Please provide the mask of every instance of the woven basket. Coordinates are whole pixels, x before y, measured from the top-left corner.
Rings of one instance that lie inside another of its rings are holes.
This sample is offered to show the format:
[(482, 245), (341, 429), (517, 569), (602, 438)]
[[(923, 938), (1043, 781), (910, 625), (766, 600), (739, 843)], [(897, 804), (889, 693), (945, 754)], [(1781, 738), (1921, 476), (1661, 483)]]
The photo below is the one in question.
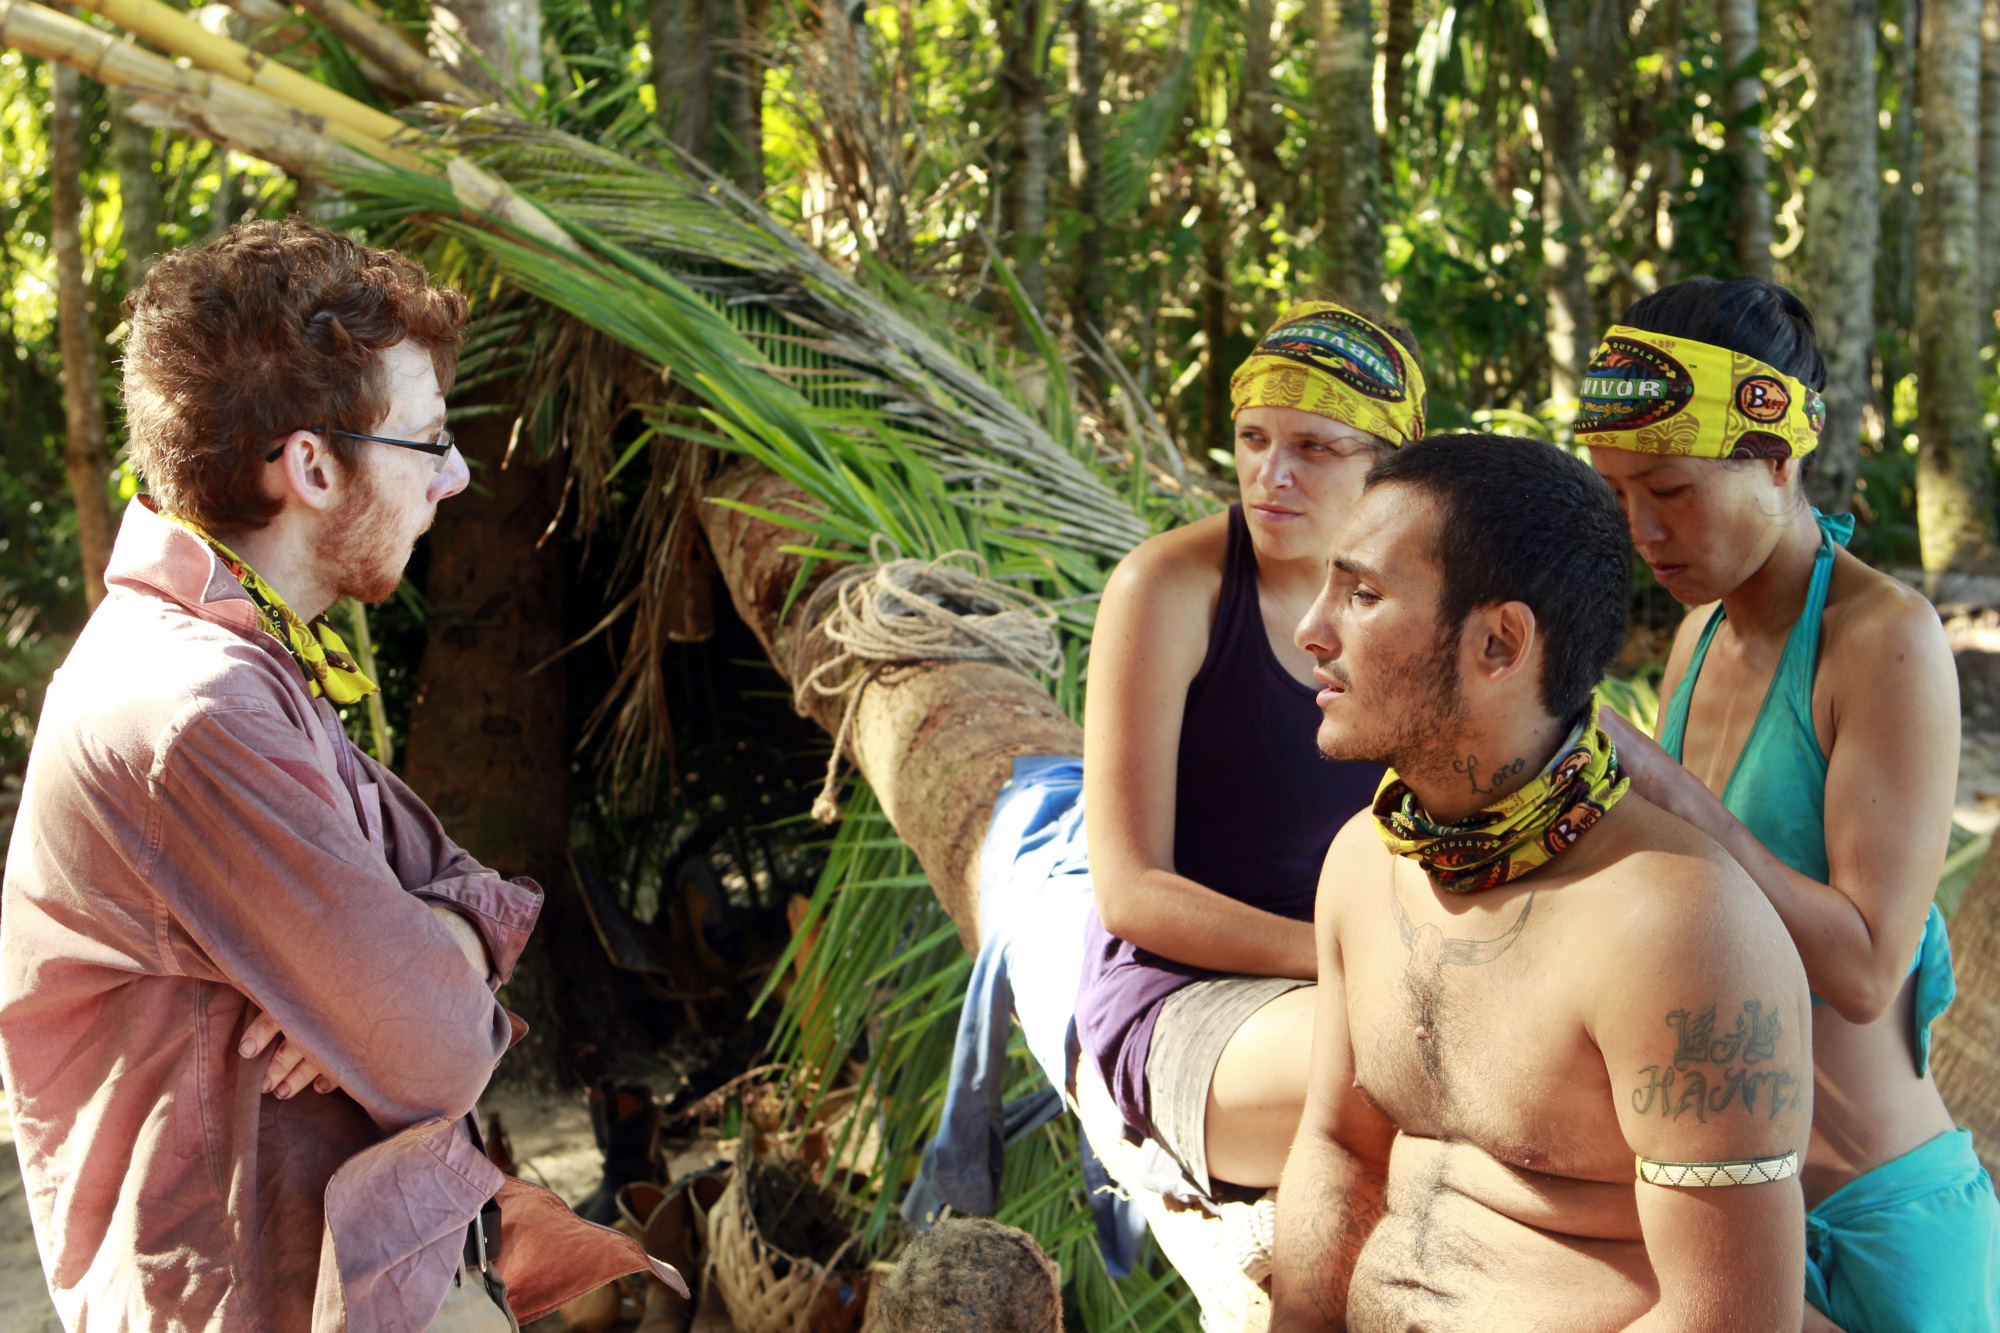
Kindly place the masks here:
[[(752, 1208), (752, 1178), (759, 1164), (747, 1151), (742, 1155), (728, 1185), (707, 1218), (709, 1264), (719, 1290), (727, 1304), (738, 1333), (843, 1333), (859, 1326), (865, 1295), (866, 1273), (840, 1269), (847, 1245), (826, 1266), (781, 1251), (762, 1236)], [(843, 1303), (838, 1292), (845, 1286), (855, 1297)]]

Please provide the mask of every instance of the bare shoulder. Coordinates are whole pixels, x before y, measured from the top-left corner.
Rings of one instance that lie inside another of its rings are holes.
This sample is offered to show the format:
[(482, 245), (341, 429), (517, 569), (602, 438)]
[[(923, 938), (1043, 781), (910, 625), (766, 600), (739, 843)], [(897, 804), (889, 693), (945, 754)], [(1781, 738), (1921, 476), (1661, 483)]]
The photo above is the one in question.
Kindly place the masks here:
[(1587, 924), (1599, 968), (1614, 976), (1633, 977), (1632, 968), (1694, 970), (1721, 975), (1754, 975), (1804, 986), (1803, 967), (1781, 919), (1757, 886), (1728, 853), (1706, 833), (1631, 792), (1593, 834), (1610, 834), (1584, 878)]
[(1366, 885), (1381, 886), (1387, 883), (1392, 855), (1381, 840), (1371, 808), (1364, 808), (1343, 825), (1331, 843), (1324, 861), (1316, 898), (1315, 919), (1321, 922), (1337, 922), (1342, 906)]
[(1842, 550), (1837, 558), (1823, 621), (1823, 661), (1861, 685), (1875, 679), (1880, 671), (1939, 670), (1952, 675), (1950, 647), (1936, 609), (1920, 591)]
[(1219, 592), (1227, 546), (1227, 514), (1216, 514), (1151, 537), (1126, 555), (1111, 574), (1104, 594), (1105, 604), (1133, 605), (1153, 611), (1213, 604)]

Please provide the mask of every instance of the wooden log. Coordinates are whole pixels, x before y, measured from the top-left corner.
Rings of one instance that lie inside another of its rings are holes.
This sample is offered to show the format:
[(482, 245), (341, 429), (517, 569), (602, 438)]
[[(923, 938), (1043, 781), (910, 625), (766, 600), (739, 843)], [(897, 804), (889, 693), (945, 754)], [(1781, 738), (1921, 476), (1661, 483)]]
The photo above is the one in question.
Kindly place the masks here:
[(79, 0), (85, 6), (123, 28), (228, 79), (264, 91), (277, 100), (312, 115), (323, 117), (329, 124), (349, 127), (369, 141), (389, 141), (410, 130), (402, 121), (348, 97), (237, 42), (207, 30), (160, 0)]
[(483, 104), (488, 99), (429, 59), (405, 35), (346, 0), (297, 0), (300, 6), (341, 39), (355, 52), (372, 60), (398, 85), (416, 98), (470, 107)]
[[(1082, 733), (1036, 682), (1017, 672), (989, 664), (925, 662), (892, 671), (864, 688), (847, 755), (869, 782), (898, 833), (916, 854), (968, 952), (978, 950), (979, 853), (996, 794), (1017, 756), (1082, 754)], [(1194, 1288), (1208, 1326), (1220, 1333), (1258, 1333), (1269, 1325), (1268, 1296), (1239, 1269), (1225, 1221), (1198, 1210), (1170, 1210), (1164, 1198), (1137, 1185), (1137, 1152), (1123, 1142), (1118, 1115), (1093, 1068), (1085, 1068), (1072, 1110), (1082, 1118), (1110, 1174), (1138, 1198), (1163, 1252)], [(801, 533), (739, 511), (708, 502), (700, 507), (703, 526), (735, 606), (789, 684), (827, 658), (828, 648), (808, 620), (810, 586), (792, 596), (802, 559), (780, 548), (801, 544)], [(804, 491), (755, 464), (740, 460), (708, 485), (707, 496), (732, 499), (770, 512), (810, 515), (814, 508)], [(831, 734), (838, 734), (844, 702), (818, 695), (807, 700), (807, 713)], [(833, 572), (822, 567), (814, 582)]]
[(429, 164), (416, 155), (216, 73), (179, 67), (174, 62), (31, 0), (0, 0), (0, 44), (64, 64), (105, 84), (128, 89), (139, 102), (133, 113), (144, 124), (167, 124), (199, 134), (276, 165), (295, 175), (310, 174), (313, 164), (330, 162), (361, 169), (375, 168), (378, 160), (413, 170), (431, 171)]
[[(995, 797), (1018, 756), (1082, 754), (1082, 733), (1035, 680), (993, 664), (924, 662), (889, 670), (863, 689), (846, 756), (872, 785), (887, 816), (921, 863), (968, 951), (978, 948), (978, 856)], [(778, 671), (791, 684), (832, 653), (805, 620), (808, 598), (802, 594), (786, 605), (803, 559), (780, 548), (801, 543), (801, 533), (710, 502), (701, 506), (703, 529), (738, 612), (758, 636)], [(813, 507), (803, 490), (748, 461), (734, 464), (708, 485), (707, 492), (779, 513), (811, 514)], [(811, 695), (806, 712), (831, 734), (838, 734), (844, 701)], [(833, 572), (823, 564), (817, 577)]]

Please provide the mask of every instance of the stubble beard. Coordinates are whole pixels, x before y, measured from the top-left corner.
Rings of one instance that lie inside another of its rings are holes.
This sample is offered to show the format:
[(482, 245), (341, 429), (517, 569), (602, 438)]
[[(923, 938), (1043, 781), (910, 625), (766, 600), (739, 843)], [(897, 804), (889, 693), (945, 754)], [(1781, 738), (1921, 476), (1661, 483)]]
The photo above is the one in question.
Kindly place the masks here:
[[(1330, 760), (1368, 762), (1395, 769), (1401, 775), (1447, 772), (1458, 755), (1458, 739), (1464, 731), (1464, 701), (1459, 682), (1457, 636), (1440, 634), (1429, 651), (1385, 664), (1369, 673), (1385, 686), (1360, 703), (1365, 713), (1381, 720), (1363, 733), (1342, 738), (1329, 738), (1323, 726), (1320, 736), (1321, 754)], [(1346, 673), (1330, 663), (1328, 668), (1353, 690)]]
[(381, 501), (372, 473), (360, 458), (349, 462), (350, 489), (339, 509), (328, 515), (323, 553), (333, 570), (336, 597), (351, 597), (364, 604), (380, 603), (393, 595), (399, 586), (413, 544), (400, 540), (392, 512)]

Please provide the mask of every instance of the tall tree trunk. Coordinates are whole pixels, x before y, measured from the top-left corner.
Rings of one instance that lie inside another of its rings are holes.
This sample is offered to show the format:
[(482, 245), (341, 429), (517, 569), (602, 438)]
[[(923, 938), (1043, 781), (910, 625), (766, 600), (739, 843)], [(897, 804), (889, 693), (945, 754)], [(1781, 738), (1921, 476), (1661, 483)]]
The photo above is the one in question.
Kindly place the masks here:
[[(1769, 279), (1773, 274), (1771, 210), (1768, 191), (1768, 168), (1760, 116), (1764, 90), (1760, 72), (1752, 67), (1726, 85), (1722, 106), (1728, 125), (1724, 150), (1736, 165), (1738, 214), (1734, 236), (1736, 261), (1745, 273)], [(1725, 71), (1734, 75), (1759, 51), (1759, 23), (1756, 0), (1718, 0), (1721, 55)]]
[(123, 112), (133, 99), (123, 91), (114, 91), (111, 124), (116, 166), (120, 187), (120, 220), (124, 254), (120, 275), (122, 287), (128, 292), (137, 287), (148, 271), (160, 247), (161, 191), (154, 170), (154, 131), (131, 120)]
[(1850, 506), (1858, 462), (1863, 410), (1871, 395), (1870, 368), (1874, 337), (1875, 252), (1880, 231), (1876, 65), (1877, 0), (1812, 0), (1810, 55), (1819, 80), (1812, 112), (1814, 178), (1807, 190), (1805, 288), (1818, 322), (1820, 346), (1827, 365), (1826, 418), (1812, 490), (1814, 501), (1823, 510), (1845, 512)]
[[(1081, 168), (1076, 201), (1081, 224), (1075, 252), (1076, 269), (1073, 312), (1077, 321), (1093, 332), (1089, 345), (1106, 355), (1113, 354), (1104, 340), (1106, 291), (1103, 206), (1103, 127), (1101, 107), (1103, 87), (1103, 58), (1093, 0), (1078, 0), (1071, 14), (1077, 54), (1077, 88), (1071, 120)], [(1108, 398), (1111, 377), (1094, 356), (1085, 358), (1086, 369), (1100, 399)]]
[(1978, 317), (1982, 343), (1991, 344), (1996, 338), (1995, 309), (2000, 302), (2000, 0), (1984, 0), (1982, 24), (1979, 149), (1979, 258)]
[(763, 118), (764, 64), (758, 53), (768, 7), (767, 0), (731, 0), (731, 47), (721, 81), (726, 100), (724, 120), (727, 127), (729, 174), (738, 186), (756, 198), (764, 192)]
[(628, 1048), (631, 999), (604, 958), (568, 867), (570, 741), (566, 680), (562, 667), (533, 671), (565, 646), (563, 542), (541, 540), (556, 512), (562, 487), (562, 462), (529, 463), (522, 450), (503, 468), (512, 427), (511, 414), (472, 417), (459, 431), (460, 446), (481, 484), (441, 505), (429, 541), (428, 600), (432, 610), (405, 752), (405, 777), (453, 837), (481, 861), (508, 876), (532, 875), (546, 892), (541, 918), (502, 1000), (528, 1020), (531, 1029), (501, 1067), (509, 1078), (546, 1087), (574, 1078), (574, 1057), (586, 1041), (607, 1049)]
[(1006, 167), (1003, 188), (1003, 226), (1011, 264), (1028, 299), (1038, 312), (1045, 310), (1046, 286), (1043, 249), (1047, 218), (1049, 162), (1046, 126), (1046, 85), (1041, 58), (1042, 0), (1009, 0), (1002, 8), (1005, 41), (1001, 77), (1007, 124)]
[[(1897, 105), (1882, 147), (1889, 159), (1881, 201), (1881, 236), (1878, 243), (1875, 312), (1879, 374), (1877, 407), (1886, 432), (1893, 439), (1899, 429), (1894, 410), (1895, 387), (1914, 370), (1910, 346), (1915, 324), (1917, 197), (1914, 191), (1920, 166), (1916, 133), (1918, 90), (1917, 47), (1922, 0), (1885, 0), (1878, 42), (1881, 76), (1895, 84)], [(1894, 171), (1896, 180), (1888, 181), (1888, 171)]]
[(1229, 349), (1229, 334), (1232, 326), (1230, 285), (1227, 264), (1229, 221), (1218, 190), (1211, 185), (1203, 190), (1201, 229), (1203, 261), (1202, 316), (1206, 344), (1201, 445), (1202, 449), (1228, 449), (1232, 434), (1230, 379), (1234, 368)]
[(1547, 72), (1543, 81), (1540, 123), (1543, 152), (1540, 205), (1543, 229), (1544, 288), (1546, 307), (1546, 344), (1550, 361), (1550, 395), (1558, 419), (1566, 428), (1576, 415), (1584, 365), (1598, 329), (1592, 308), (1585, 237), (1590, 222), (1582, 213), (1581, 185), (1584, 139), (1577, 68), (1580, 38), (1576, 0), (1548, 0), (1546, 7), (1549, 31)]
[(1277, 150), (1281, 135), (1272, 70), (1273, 66), (1272, 31), (1275, 10), (1272, 0), (1246, 0), (1244, 60), (1240, 119), (1244, 161), (1254, 196), (1253, 244), (1264, 245), (1265, 223), (1281, 195), (1281, 169)]
[(1380, 188), (1380, 154), (1373, 113), (1373, 21), (1369, 0), (1318, 0), (1313, 89), (1320, 122), (1319, 208), (1324, 286), (1339, 297), (1375, 308), (1381, 302), (1383, 279)]
[(1989, 1171), (2000, 1172), (2000, 843), (1996, 843), (1985, 857), (1948, 925), (1959, 993), (1951, 1006), (1933, 1027), (1932, 1068), (1939, 1090), (1954, 1121), (1972, 1132), (1976, 1151)]
[(647, 12), (657, 115), (663, 132), (681, 148), (706, 160), (709, 148), (710, 72), (713, 26), (710, 0), (652, 0)]
[(1390, 180), (1395, 146), (1400, 140), (1404, 111), (1405, 67), (1416, 41), (1414, 0), (1385, 0), (1380, 82), (1383, 114), (1381, 126), (1380, 161), (1381, 179), (1386, 182)]
[(538, 0), (433, 0), (430, 45), (432, 55), (460, 80), (490, 96), (500, 96), (506, 88), (524, 90), (542, 82), (541, 17)]
[(1981, 0), (1924, 0), (1921, 43), (1922, 193), (1920, 197), (1917, 307), (1918, 401), (1918, 511), (1923, 564), (1927, 571), (1993, 569), (1996, 552), (1989, 445), (1982, 418), (1977, 301), (1978, 223), (1978, 133)]
[(107, 493), (109, 462), (105, 434), (102, 385), (96, 352), (98, 336), (85, 270), (81, 230), (83, 210), (80, 75), (68, 66), (51, 62), (53, 101), (50, 123), (52, 242), (57, 271), (59, 336), (66, 420), (65, 466), (77, 515), (79, 549), (86, 602), (94, 610), (105, 594), (104, 578), (113, 539), (113, 517)]

